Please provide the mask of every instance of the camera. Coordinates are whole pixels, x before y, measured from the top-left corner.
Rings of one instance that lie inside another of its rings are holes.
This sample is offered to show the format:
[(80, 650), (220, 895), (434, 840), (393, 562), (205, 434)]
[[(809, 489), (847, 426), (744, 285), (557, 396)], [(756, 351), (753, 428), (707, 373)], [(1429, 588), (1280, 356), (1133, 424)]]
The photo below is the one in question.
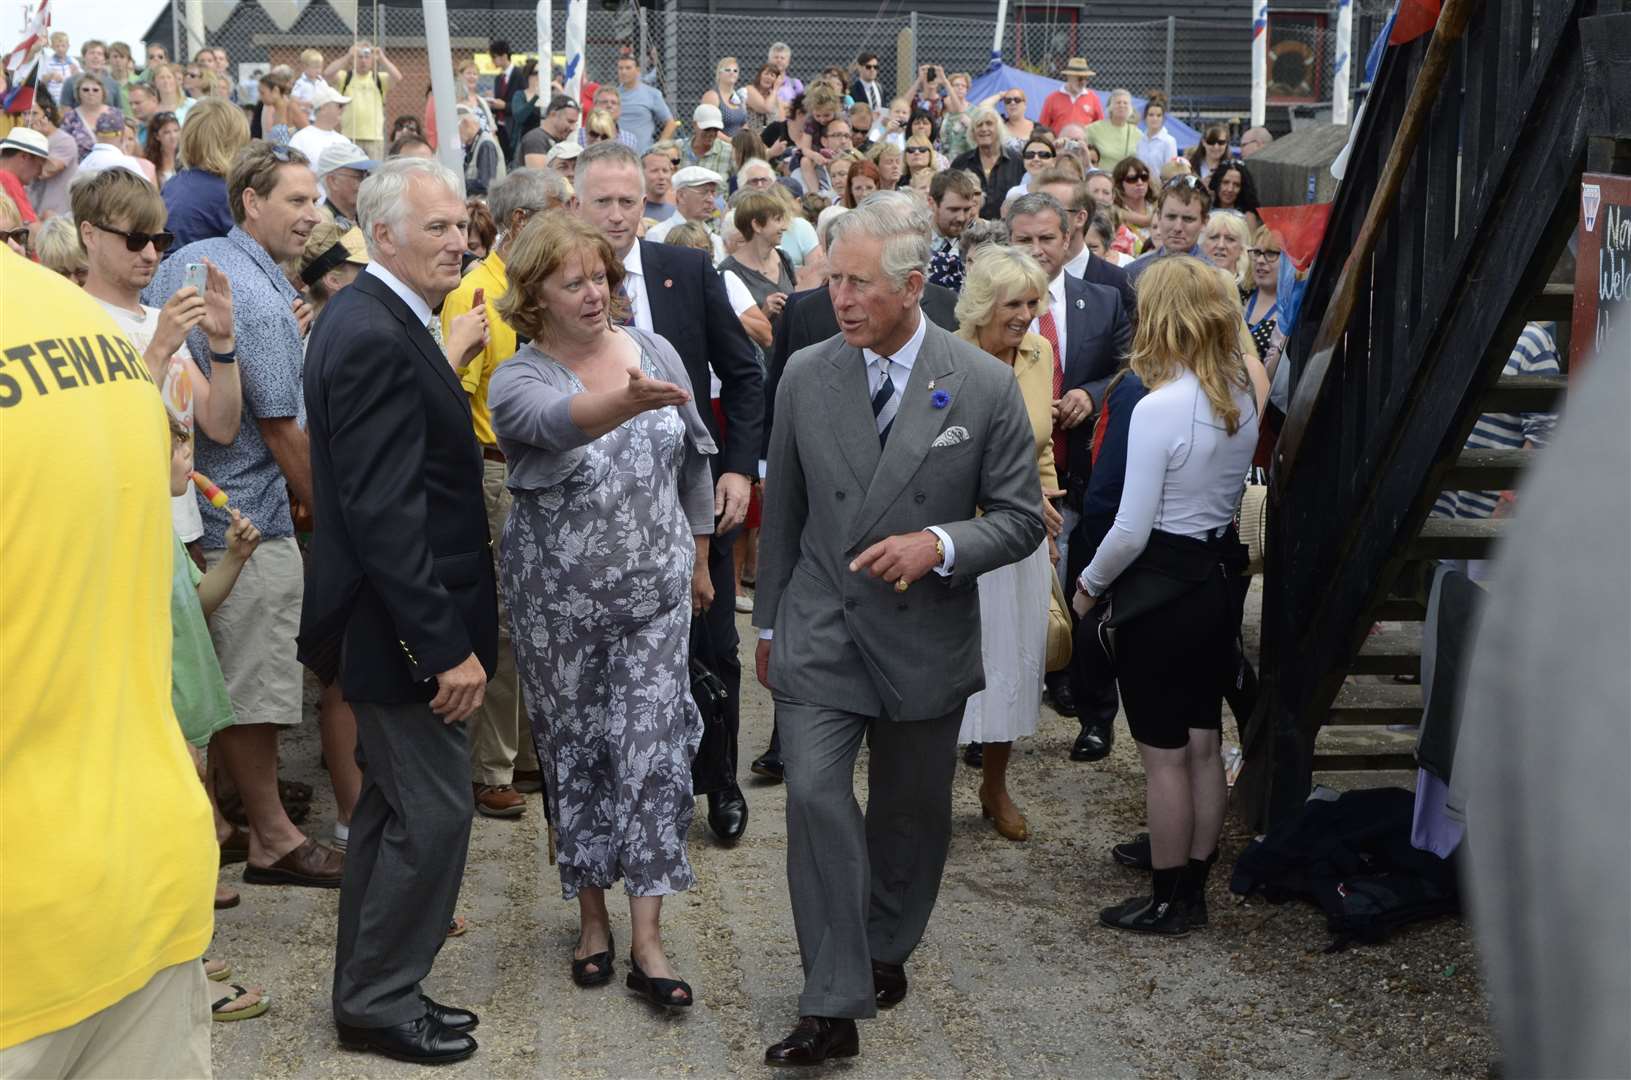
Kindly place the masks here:
[(938, 76), (938, 70), (935, 66), (931, 65), (926, 67), (925, 72), (925, 79), (929, 82), (933, 82), (937, 80)]

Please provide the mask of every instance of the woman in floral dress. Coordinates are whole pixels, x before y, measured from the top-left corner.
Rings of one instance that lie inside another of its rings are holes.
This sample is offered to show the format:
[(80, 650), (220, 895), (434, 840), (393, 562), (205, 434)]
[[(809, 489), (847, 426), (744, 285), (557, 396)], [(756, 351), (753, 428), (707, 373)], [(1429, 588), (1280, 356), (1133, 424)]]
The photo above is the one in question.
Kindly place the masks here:
[(514, 501), (501, 544), (501, 578), (533, 735), (542, 765), (564, 897), (580, 902), (580, 935), (571, 970), (578, 985), (597, 986), (611, 979), (615, 954), (604, 892), (622, 877), (630, 902), (633, 938), (628, 985), (661, 1006), (689, 1006), (694, 995), (669, 967), (659, 934), (662, 897), (694, 885), (685, 842), (693, 811), (690, 768), (703, 725), (689, 688), (688, 630), (693, 611), (713, 601), (706, 552), (715, 519), (707, 455), (716, 451), (696, 407), (682, 361), (664, 339), (615, 322), (627, 307), (619, 292), (624, 270), (601, 233), (565, 214), (537, 217), (517, 239), (507, 264), (509, 289), (497, 306), (502, 318), (532, 340), (496, 370), (488, 400)]

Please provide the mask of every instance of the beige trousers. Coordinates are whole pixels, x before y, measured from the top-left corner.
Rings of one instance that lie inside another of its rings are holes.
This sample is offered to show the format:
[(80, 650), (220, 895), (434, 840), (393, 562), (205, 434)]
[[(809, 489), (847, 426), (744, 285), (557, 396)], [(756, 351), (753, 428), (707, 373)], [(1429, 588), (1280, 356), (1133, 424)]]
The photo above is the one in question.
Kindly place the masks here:
[[(537, 757), (521, 702), (507, 613), (500, 591), (499, 602), (499, 636), (496, 672), (487, 687), (484, 703), (471, 719), (472, 741), (472, 779), (477, 783), (494, 786), (511, 784), (516, 767), (530, 771), (538, 770)], [(505, 485), (506, 468), (503, 462), (484, 460), (484, 496), (490, 532), (495, 548), (501, 541), (511, 505), (511, 497)]]
[(110, 1006), (73, 1025), (0, 1050), (0, 1078), (106, 1078), (116, 1080), (138, 1077), (159, 1080), (212, 1077), (210, 990), (200, 961), (196, 959), (159, 970), (143, 987)]

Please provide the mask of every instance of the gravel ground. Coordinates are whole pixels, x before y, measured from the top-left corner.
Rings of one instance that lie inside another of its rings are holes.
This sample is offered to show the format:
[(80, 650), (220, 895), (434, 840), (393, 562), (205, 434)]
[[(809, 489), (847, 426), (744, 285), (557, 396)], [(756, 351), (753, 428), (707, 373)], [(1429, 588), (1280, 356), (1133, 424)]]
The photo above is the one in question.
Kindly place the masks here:
[[(912, 990), (905, 1004), (862, 1026), (862, 1056), (829, 1071), (850, 1078), (966, 1077), (1484, 1077), (1494, 1052), (1471, 934), (1459, 921), (1445, 920), (1403, 932), (1387, 945), (1326, 955), (1323, 919), (1309, 906), (1232, 903), (1223, 872), (1213, 875), (1210, 927), (1181, 940), (1149, 940), (1098, 928), (1096, 911), (1137, 891), (1142, 881), (1107, 858), (1108, 846), (1142, 828), (1142, 773), (1123, 726), (1111, 759), (1092, 765), (1067, 760), (1077, 724), (1045, 710), (1038, 734), (1016, 747), (1009, 784), (1030, 823), (1031, 841), (1009, 844), (979, 817), (976, 771), (959, 766), (954, 797), (954, 835), (943, 888), (928, 935), (909, 966)], [(670, 902), (664, 929), (671, 958), (700, 998), (689, 1012), (662, 1016), (621, 988), (629, 939), (626, 904), (612, 905), (620, 968), (614, 985), (584, 992), (571, 984), (567, 967), (577, 925), (546, 859), (537, 797), (519, 820), (476, 819), (459, 910), (471, 929), (446, 945), (426, 988), (433, 997), (480, 1011), (479, 1053), (436, 1074), (445, 1077), (606, 1077), (763, 1075), (762, 1052), (792, 1024), (800, 977), (784, 877), (784, 789), (755, 783), (747, 788), (752, 815), (746, 839), (729, 851), (714, 843), (699, 812), (690, 840), (700, 887)], [(328, 1008), (337, 891), (242, 886), (240, 865), (221, 875), (244, 893), (243, 905), (221, 913), (212, 954), (234, 964), (234, 981), (266, 986), (274, 1006), (262, 1019), (214, 1026), (215, 1068), (222, 1077), (387, 1077), (420, 1075), (418, 1068), (337, 1048)], [(322, 837), (333, 819), (313, 723), (284, 739), (285, 775), (312, 783), (319, 793), (309, 825)], [(755, 684), (743, 688), (743, 755), (762, 750), (771, 726), (769, 697)], [(1228, 835), (1225, 863), (1246, 838)], [(857, 767), (857, 794), (864, 799), (865, 761)]]

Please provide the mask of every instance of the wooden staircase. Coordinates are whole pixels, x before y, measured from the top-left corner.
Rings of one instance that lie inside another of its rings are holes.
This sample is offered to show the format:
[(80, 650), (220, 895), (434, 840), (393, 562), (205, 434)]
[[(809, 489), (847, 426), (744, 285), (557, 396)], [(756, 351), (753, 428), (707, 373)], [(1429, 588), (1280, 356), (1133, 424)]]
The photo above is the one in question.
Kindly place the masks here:
[(1428, 517), (1441, 490), (1515, 488), (1536, 451), (1463, 449), (1480, 413), (1556, 411), (1566, 380), (1500, 375), (1525, 322), (1567, 319), (1571, 289), (1546, 284), (1575, 227), (1587, 139), (1581, 117), (1585, 80), (1577, 24), (1620, 0), (1446, 0), (1437, 33), (1388, 51), (1378, 72), (1286, 356), (1293, 365), (1294, 394), (1272, 472), (1263, 602), (1262, 693), (1247, 736), (1245, 771), (1237, 789), (1255, 827), (1296, 813), (1319, 771), (1414, 769), (1414, 736), (1386, 729), (1421, 719), (1422, 687), (1393, 679), (1418, 675), (1431, 560), (1488, 557), (1508, 522)]

